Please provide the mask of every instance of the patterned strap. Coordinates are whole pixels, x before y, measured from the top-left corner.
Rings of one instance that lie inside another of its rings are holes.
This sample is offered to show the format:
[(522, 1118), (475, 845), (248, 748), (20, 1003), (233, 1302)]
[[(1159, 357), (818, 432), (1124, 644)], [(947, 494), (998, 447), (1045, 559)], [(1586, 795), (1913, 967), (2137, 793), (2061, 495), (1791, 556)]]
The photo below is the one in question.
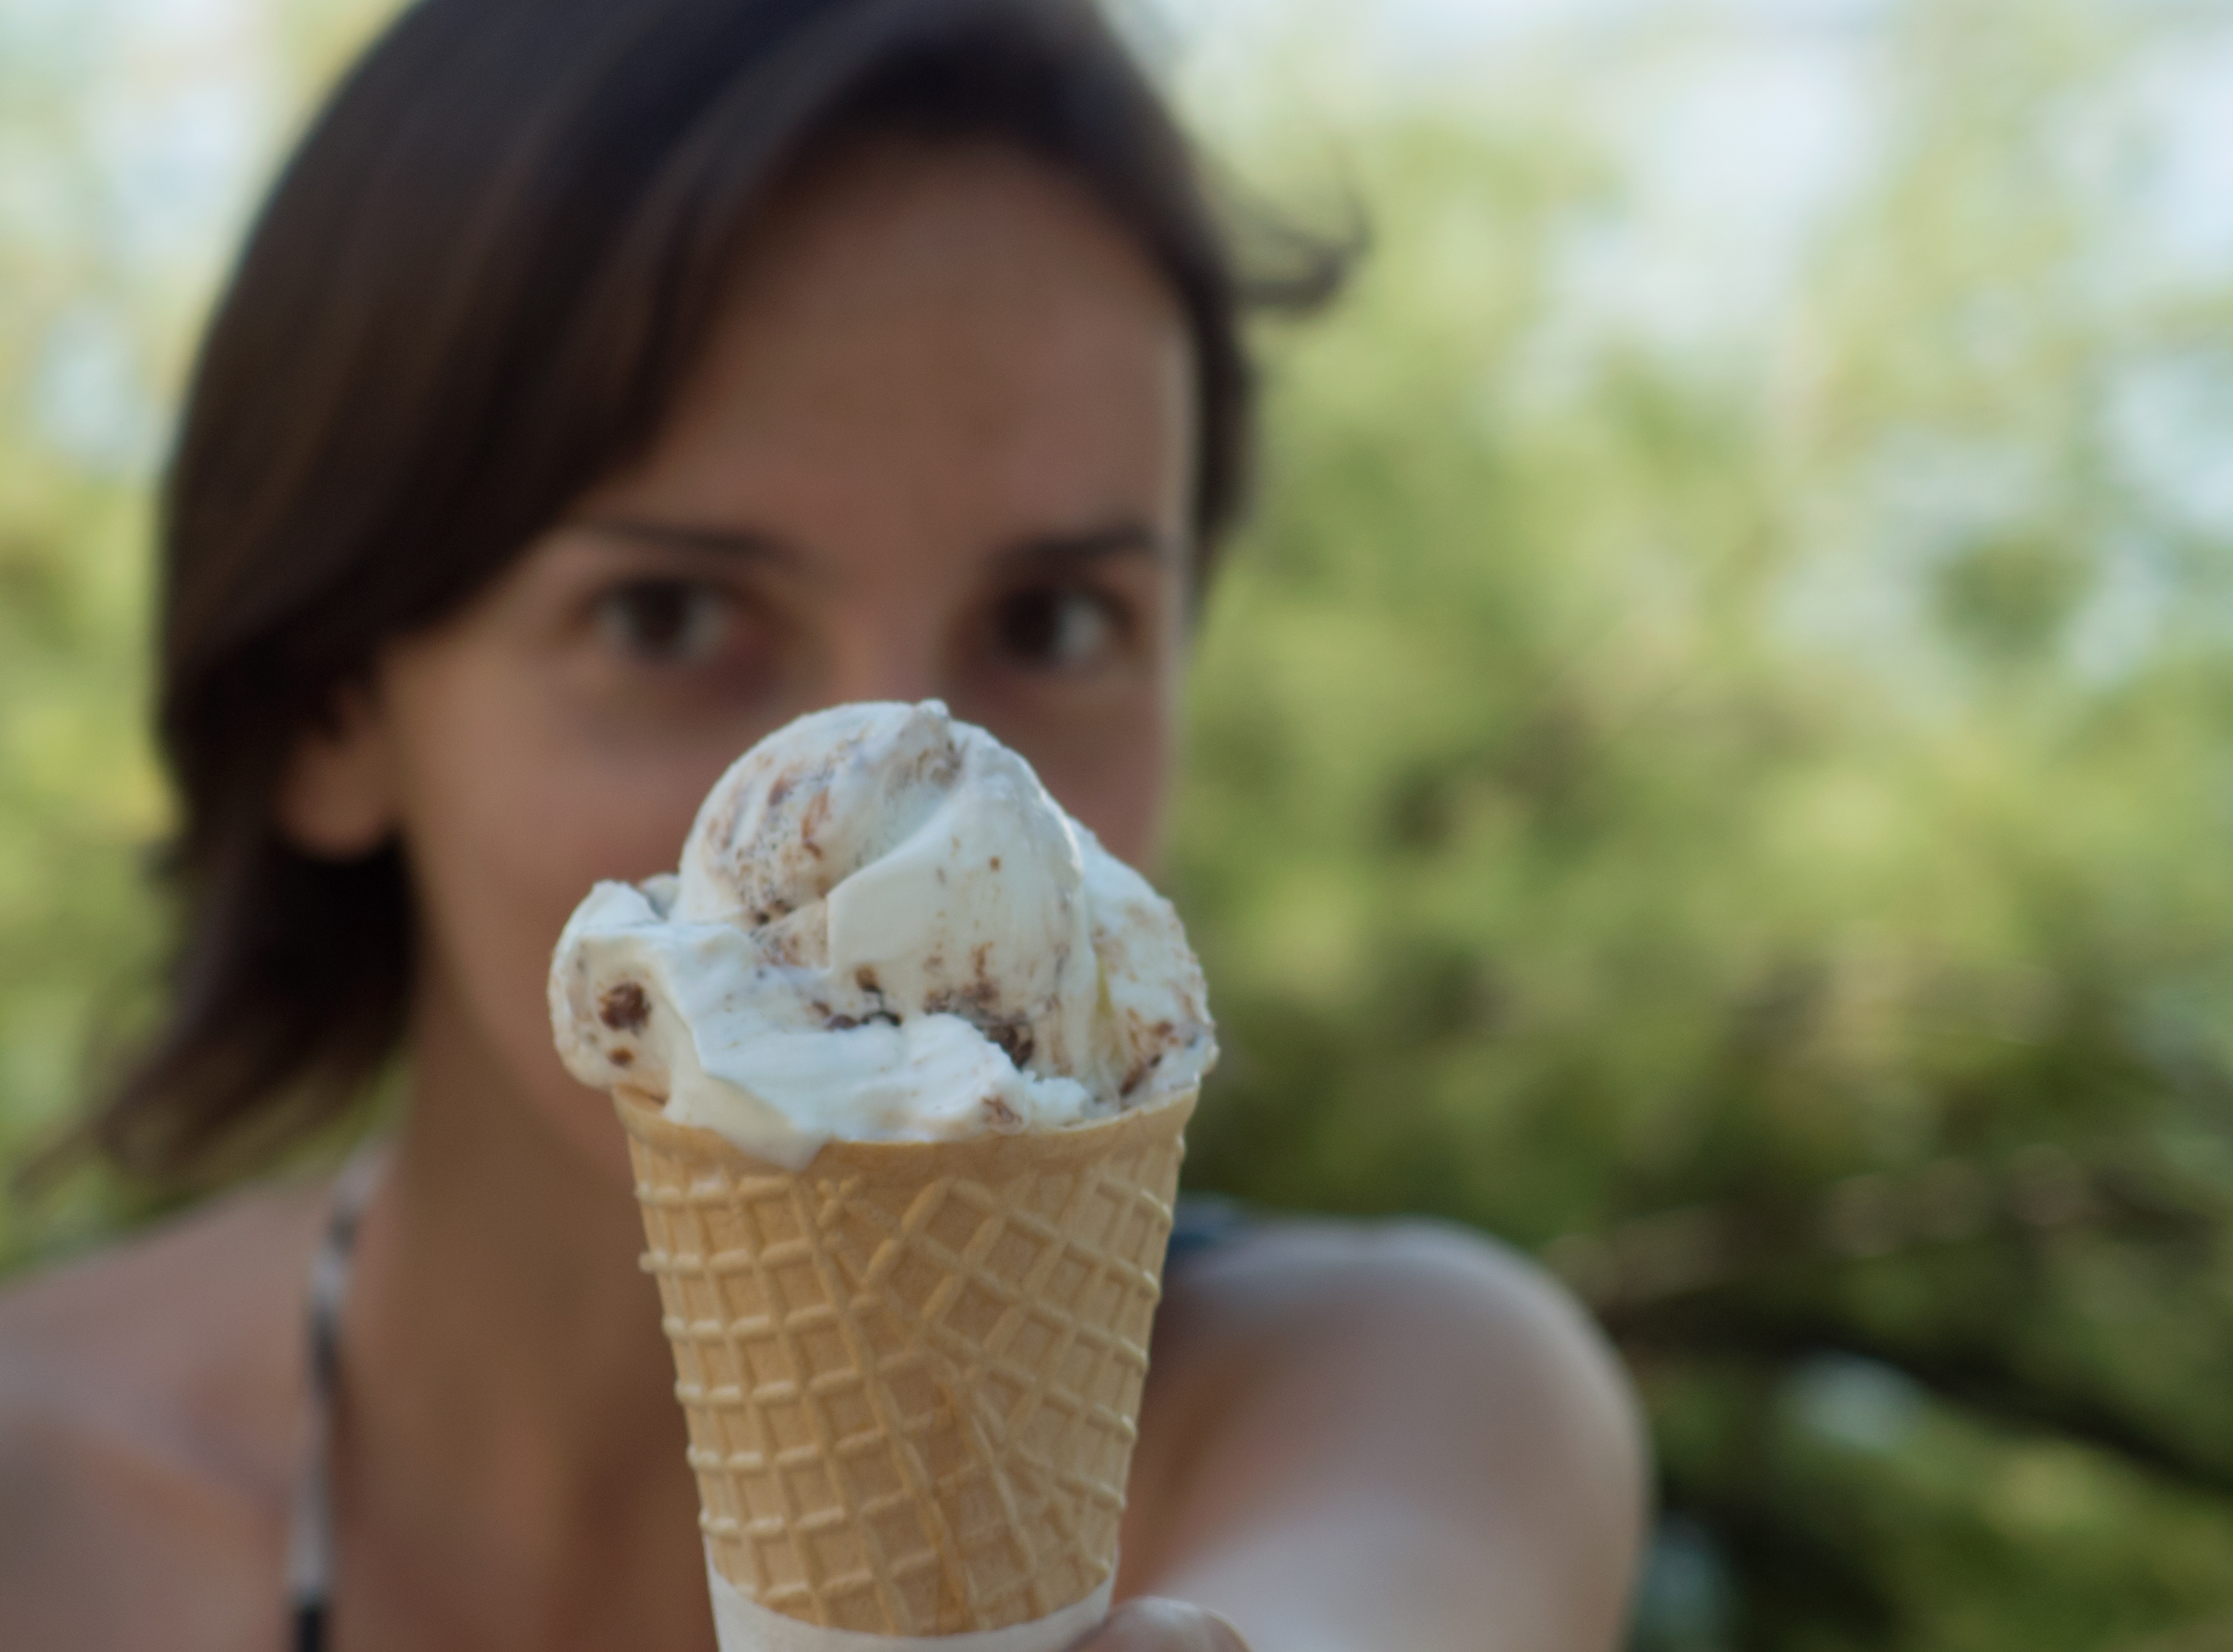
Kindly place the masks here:
[(1168, 1273), (1242, 1235), (1251, 1225), (1251, 1219), (1242, 1206), (1216, 1195), (1182, 1195), (1175, 1200), (1173, 1226), (1168, 1240), (1166, 1268)]
[(334, 1584), (334, 1545), (329, 1470), (332, 1419), (338, 1374), (340, 1327), (358, 1226), (384, 1161), (378, 1151), (367, 1149), (353, 1156), (335, 1180), (326, 1231), (310, 1264), (308, 1296), (307, 1441), (290, 1516), (287, 1573), (288, 1603), (295, 1652), (322, 1652), (328, 1641), (327, 1624)]

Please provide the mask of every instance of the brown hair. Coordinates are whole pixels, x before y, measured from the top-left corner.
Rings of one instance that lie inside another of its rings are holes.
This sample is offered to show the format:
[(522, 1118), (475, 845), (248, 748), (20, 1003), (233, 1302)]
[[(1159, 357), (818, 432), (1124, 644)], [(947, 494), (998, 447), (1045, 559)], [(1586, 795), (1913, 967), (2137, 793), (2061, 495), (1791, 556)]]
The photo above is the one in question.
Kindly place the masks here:
[(713, 320), (725, 275), (777, 175), (837, 139), (876, 131), (1015, 144), (1077, 179), (1137, 237), (1181, 299), (1195, 341), (1202, 418), (1196, 518), (1205, 560), (1241, 507), (1251, 435), (1251, 392), (1238, 317), (1251, 299), (1309, 301), (1331, 289), (1338, 258), (1308, 250), (1278, 282), (1244, 283), (1188, 147), (1150, 86), (1089, 0), (420, 0), (357, 63), (299, 147), (265, 204), (202, 346), (163, 500), (160, 736), (184, 807), (166, 870), (183, 908), (168, 1020), (81, 1135), (129, 1170), (169, 1180), (205, 1178), (270, 1152), (346, 1109), (398, 1043), (412, 972), (411, 903), (398, 849), (340, 864), (297, 854), (276, 832), (271, 799), (290, 751), (384, 641), (441, 618), (490, 579), (580, 492), (650, 440)]

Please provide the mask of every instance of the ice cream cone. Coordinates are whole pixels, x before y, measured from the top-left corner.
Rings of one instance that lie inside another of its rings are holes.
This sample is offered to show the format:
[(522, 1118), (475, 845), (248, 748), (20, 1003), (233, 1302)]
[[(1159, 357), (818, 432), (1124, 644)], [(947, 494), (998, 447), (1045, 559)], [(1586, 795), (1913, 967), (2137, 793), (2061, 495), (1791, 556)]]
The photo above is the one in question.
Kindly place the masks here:
[(711, 1132), (667, 1121), (654, 1098), (620, 1090), (614, 1097), (629, 1140), (648, 1246), (643, 1265), (658, 1278), (713, 1567), (750, 1601), (801, 1623), (878, 1634), (922, 1636), (993, 1629), (1047, 1617), (1088, 1597), (1110, 1577), (1191, 1091), (1091, 1125), (932, 1142), (830, 1142), (796, 1174), (760, 1161)]

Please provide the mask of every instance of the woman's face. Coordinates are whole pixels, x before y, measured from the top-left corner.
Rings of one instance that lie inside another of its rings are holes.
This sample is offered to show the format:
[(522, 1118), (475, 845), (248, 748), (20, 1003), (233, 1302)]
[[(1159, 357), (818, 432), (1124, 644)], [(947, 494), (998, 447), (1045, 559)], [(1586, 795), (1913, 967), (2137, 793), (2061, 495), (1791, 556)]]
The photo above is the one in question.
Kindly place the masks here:
[(439, 628), (390, 647), (340, 735), (304, 755), (282, 807), (298, 839), (334, 847), (391, 829), (404, 841), (421, 908), (420, 993), (414, 1033), (422, 1088), (432, 1061), (472, 1062), (603, 1158), (617, 1133), (553, 1056), (543, 988), (550, 951), (568, 914), (594, 881), (671, 869), (700, 799), (732, 759), (797, 714), (843, 701), (936, 698), (1025, 754), (1058, 798), (1128, 861), (1152, 859), (1171, 751), (1187, 602), (1195, 412), (1191, 345), (1175, 297), (1126, 234), (1061, 176), (1003, 149), (885, 144), (846, 152), (793, 188), (765, 224), (708, 350), (659, 437), (638, 461), (596, 485), (483, 596)]

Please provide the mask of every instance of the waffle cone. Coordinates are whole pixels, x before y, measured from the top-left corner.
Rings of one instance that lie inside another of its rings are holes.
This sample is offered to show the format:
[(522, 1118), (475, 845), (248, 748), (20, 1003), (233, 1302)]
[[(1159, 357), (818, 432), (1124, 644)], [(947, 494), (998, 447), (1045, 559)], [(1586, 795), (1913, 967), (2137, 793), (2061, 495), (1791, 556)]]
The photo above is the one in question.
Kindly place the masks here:
[(1067, 1129), (932, 1142), (830, 1143), (796, 1174), (758, 1161), (711, 1132), (668, 1122), (651, 1098), (617, 1093), (615, 1103), (628, 1132), (648, 1242), (644, 1266), (658, 1278), (712, 1564), (759, 1605), (811, 1624), (917, 1637), (998, 1629), (1040, 1618), (1087, 1597), (1111, 1572), (1191, 1092), (1110, 1120)]

